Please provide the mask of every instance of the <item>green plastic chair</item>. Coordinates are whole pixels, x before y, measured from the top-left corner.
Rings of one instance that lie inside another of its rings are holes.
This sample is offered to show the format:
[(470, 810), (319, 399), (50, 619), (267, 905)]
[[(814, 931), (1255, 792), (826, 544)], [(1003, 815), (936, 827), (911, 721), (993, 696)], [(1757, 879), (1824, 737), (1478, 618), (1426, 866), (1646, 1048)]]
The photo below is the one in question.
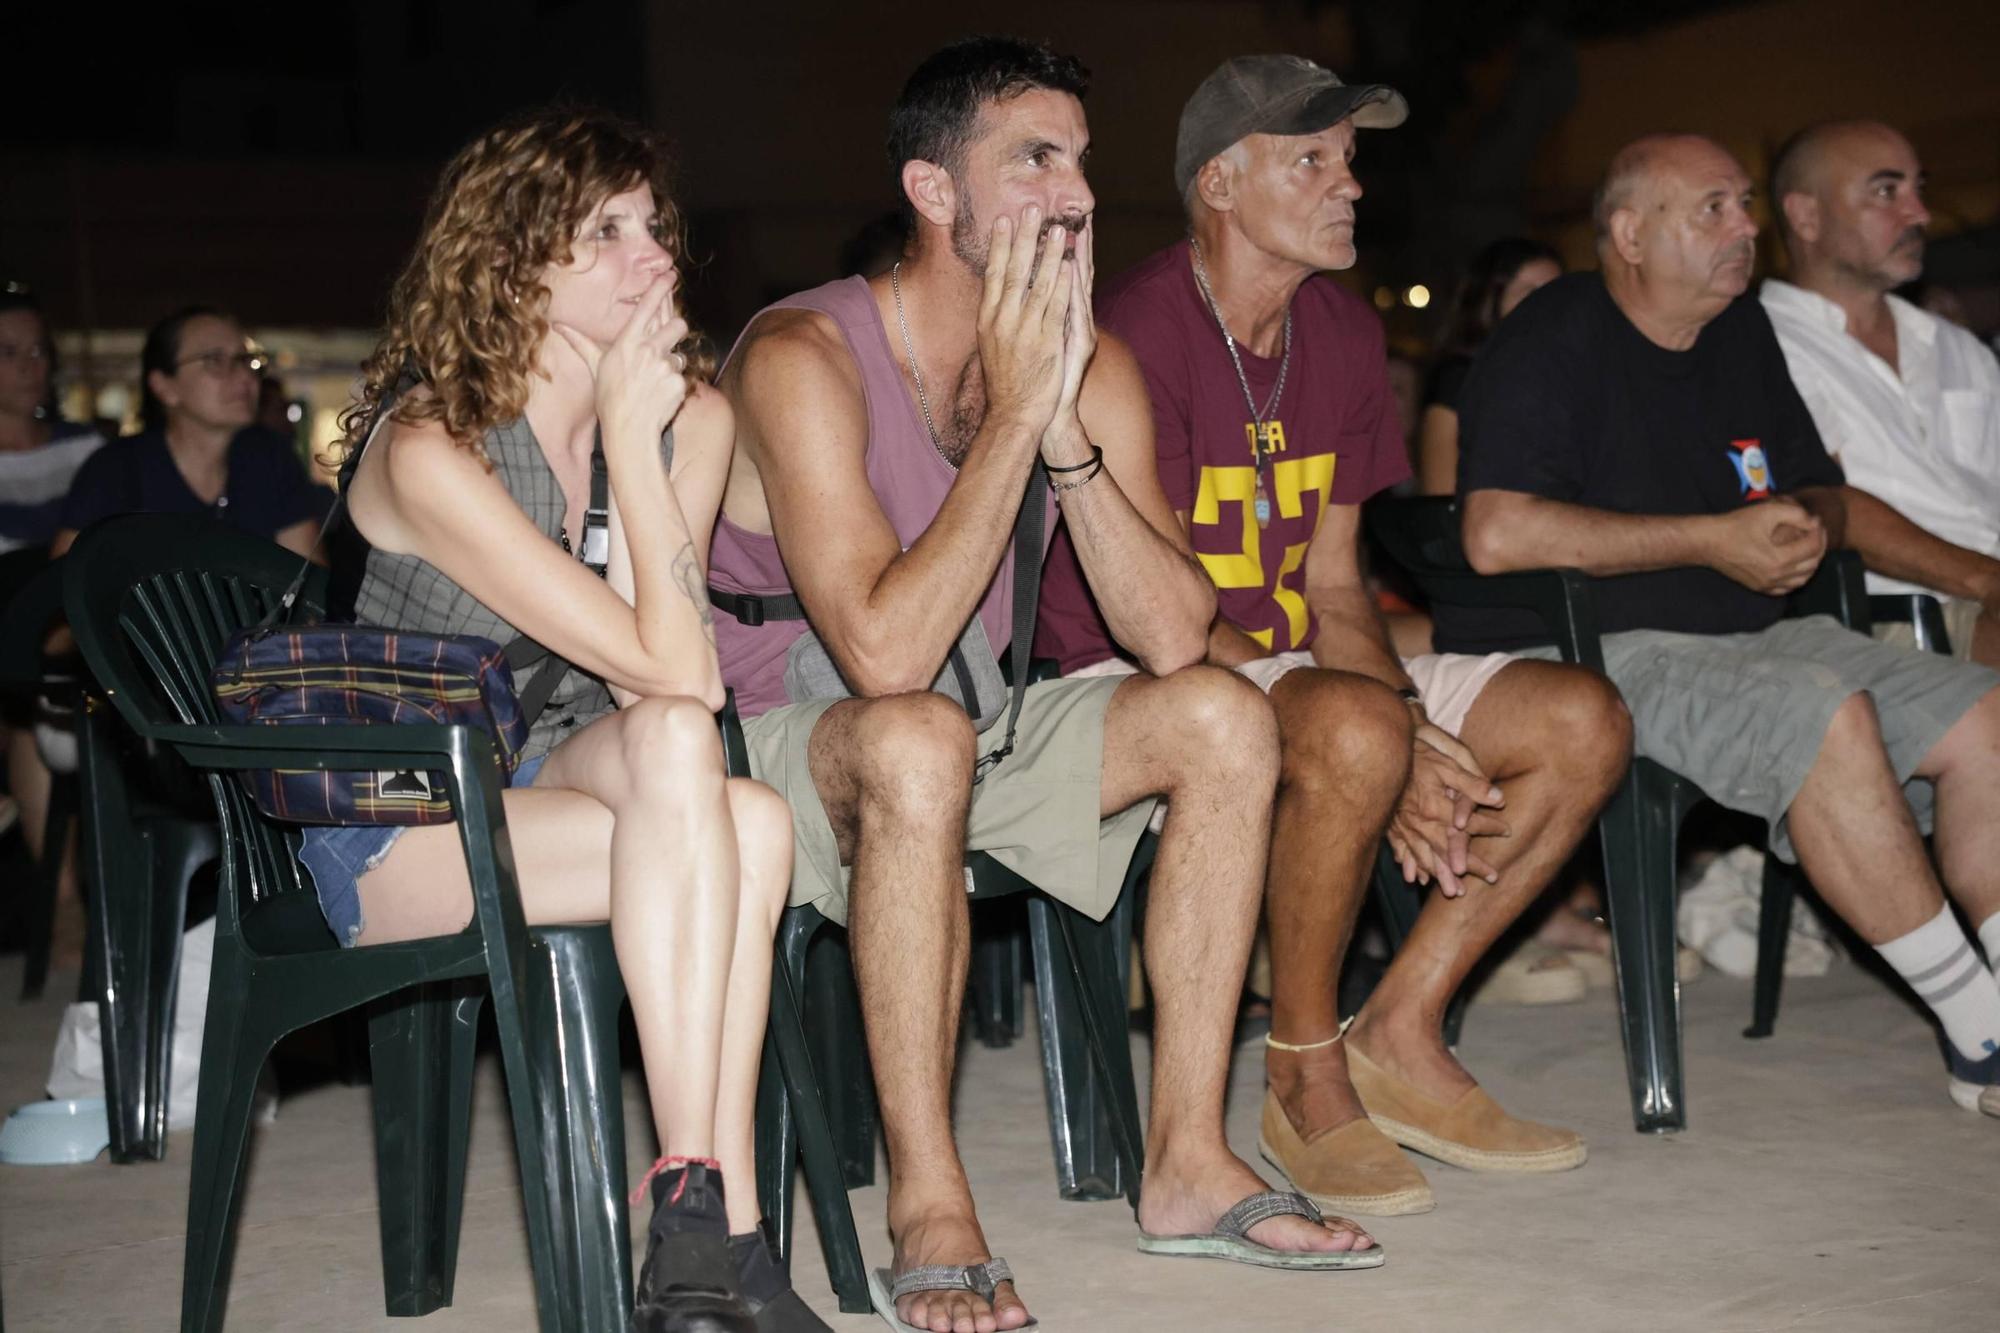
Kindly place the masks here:
[[(1643, 1133), (1685, 1129), (1686, 1111), (1675, 960), (1676, 859), (1679, 830), (1690, 809), (1707, 798), (1693, 782), (1649, 759), (1639, 758), (1598, 819), (1634, 1126)], [(1517, 608), (1537, 615), (1564, 661), (1603, 673), (1604, 665), (1589, 576), (1567, 567), (1484, 576), (1472, 570), (1463, 553), (1457, 502), (1449, 497), (1375, 500), (1364, 511), (1369, 533), (1414, 580), (1433, 605)], [(1836, 551), (1788, 606), (1788, 614), (1831, 613), (1850, 626), (1868, 624), (1857, 556)], [(1781, 878), (1795, 872), (1772, 861), (1770, 875)]]
[[(478, 1007), (492, 998), (522, 1176), (539, 1320), (544, 1329), (623, 1330), (631, 1300), (617, 1019), (623, 991), (606, 927), (528, 930), (524, 927), (490, 740), (468, 727), (332, 727), (303, 732), (219, 724), (209, 692), (208, 671), (228, 633), (262, 618), (294, 575), (295, 556), (203, 519), (150, 515), (119, 518), (84, 533), (65, 562), (65, 607), (91, 670), (122, 718), (142, 740), (168, 747), (205, 776), (222, 831), (222, 878), (191, 1177), (181, 1327), (189, 1331), (220, 1327), (256, 1077), (281, 1036), (332, 1015), (368, 1005), (386, 1310), (419, 1315), (451, 1302), (462, 1200)], [(259, 815), (232, 772), (277, 765), (305, 768), (433, 768), (448, 778), (475, 895), (475, 920), (458, 936), (346, 950), (336, 947), (282, 828)], [(307, 613), (320, 607), (325, 582), (316, 572), (304, 595)]]
[[(63, 616), (63, 570), (51, 562), (19, 589), (0, 624), (0, 689), (22, 700), (44, 694), (74, 709), (78, 746), (78, 772), (54, 775), (43, 849), (27, 898), (29, 943), (22, 998), (38, 996), (45, 987), (55, 898), (70, 824), (80, 819), (80, 867), (91, 924), (80, 994), (98, 1004), (112, 1161), (122, 1163), (164, 1156), (171, 1052), (172, 1000), (190, 885), (199, 869), (215, 860), (218, 845), (215, 821), (205, 799), (193, 804), (175, 792), (184, 775), (145, 750), (86, 687), (81, 661), (43, 661), (45, 635)], [(119, 900), (117, 910), (106, 909), (107, 897)]]

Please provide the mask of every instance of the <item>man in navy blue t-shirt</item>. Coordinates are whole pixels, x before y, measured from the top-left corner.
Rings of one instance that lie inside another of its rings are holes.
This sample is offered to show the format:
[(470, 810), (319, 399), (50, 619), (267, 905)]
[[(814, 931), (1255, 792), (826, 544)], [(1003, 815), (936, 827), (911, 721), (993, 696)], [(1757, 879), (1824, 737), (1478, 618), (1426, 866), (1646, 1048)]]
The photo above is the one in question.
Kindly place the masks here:
[[(1824, 617), (1781, 621), (1782, 597), (1803, 584), (1843, 533), (1844, 485), (1792, 383), (1769, 320), (1748, 289), (1754, 256), (1749, 177), (1723, 148), (1696, 136), (1652, 136), (1615, 157), (1595, 208), (1602, 272), (1564, 277), (1532, 296), (1495, 332), (1464, 390), (1460, 482), (1466, 555), (1481, 573), (1570, 565), (1594, 576), (1607, 671), (1633, 713), (1635, 751), (1685, 775), (1721, 804), (1767, 818), (1772, 852), (1801, 864), (1825, 899), (1924, 998), (1941, 1023), (1955, 1102), (2000, 1117), (2000, 987), (1952, 914), (1918, 835), (1934, 811), (1942, 880), (1976, 923), (2000, 911), (2000, 673), (1879, 644)], [(1440, 611), (1437, 644), (1448, 651), (1529, 650), (1539, 630), (1514, 614)]]

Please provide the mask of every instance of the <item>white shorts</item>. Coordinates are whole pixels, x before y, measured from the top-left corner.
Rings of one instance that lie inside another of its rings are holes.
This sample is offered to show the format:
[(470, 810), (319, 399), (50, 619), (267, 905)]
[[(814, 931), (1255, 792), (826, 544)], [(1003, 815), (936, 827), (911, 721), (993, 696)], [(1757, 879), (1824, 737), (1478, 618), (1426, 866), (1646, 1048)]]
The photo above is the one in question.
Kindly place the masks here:
[[(1502, 669), (1517, 659), (1508, 654), (1432, 654), (1402, 660), (1402, 665), (1420, 696), (1427, 718), (1439, 728), (1457, 737), (1480, 693)], [(1241, 664), (1234, 669), (1268, 695), (1276, 683), (1293, 670), (1316, 665), (1309, 651), (1299, 650), (1280, 653)], [(1116, 657), (1069, 672), (1067, 678), (1136, 674), (1137, 668), (1126, 660)], [(1165, 803), (1153, 815), (1151, 826), (1157, 832), (1165, 815)]]

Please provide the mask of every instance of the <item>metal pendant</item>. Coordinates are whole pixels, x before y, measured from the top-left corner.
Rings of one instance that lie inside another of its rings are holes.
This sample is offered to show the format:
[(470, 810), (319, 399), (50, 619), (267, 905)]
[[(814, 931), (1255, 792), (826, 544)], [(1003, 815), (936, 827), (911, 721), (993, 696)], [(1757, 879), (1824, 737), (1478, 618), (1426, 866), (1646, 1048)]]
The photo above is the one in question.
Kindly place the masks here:
[(1268, 528), (1272, 513), (1271, 501), (1265, 487), (1263, 477), (1259, 475), (1253, 501), (1253, 513), (1260, 530)]

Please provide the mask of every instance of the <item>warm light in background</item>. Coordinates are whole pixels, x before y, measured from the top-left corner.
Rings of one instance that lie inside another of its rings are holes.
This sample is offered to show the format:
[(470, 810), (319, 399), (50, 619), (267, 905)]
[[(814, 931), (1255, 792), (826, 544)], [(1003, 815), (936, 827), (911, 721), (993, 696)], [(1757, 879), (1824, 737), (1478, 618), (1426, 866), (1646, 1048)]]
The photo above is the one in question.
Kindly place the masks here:
[(1429, 288), (1421, 284), (1416, 284), (1405, 290), (1404, 297), (1405, 303), (1413, 309), (1422, 309), (1427, 307), (1430, 301), (1431, 295)]
[(1396, 301), (1396, 295), (1391, 287), (1379, 286), (1373, 292), (1373, 300), (1376, 307), (1381, 310), (1387, 311), (1393, 307)]

